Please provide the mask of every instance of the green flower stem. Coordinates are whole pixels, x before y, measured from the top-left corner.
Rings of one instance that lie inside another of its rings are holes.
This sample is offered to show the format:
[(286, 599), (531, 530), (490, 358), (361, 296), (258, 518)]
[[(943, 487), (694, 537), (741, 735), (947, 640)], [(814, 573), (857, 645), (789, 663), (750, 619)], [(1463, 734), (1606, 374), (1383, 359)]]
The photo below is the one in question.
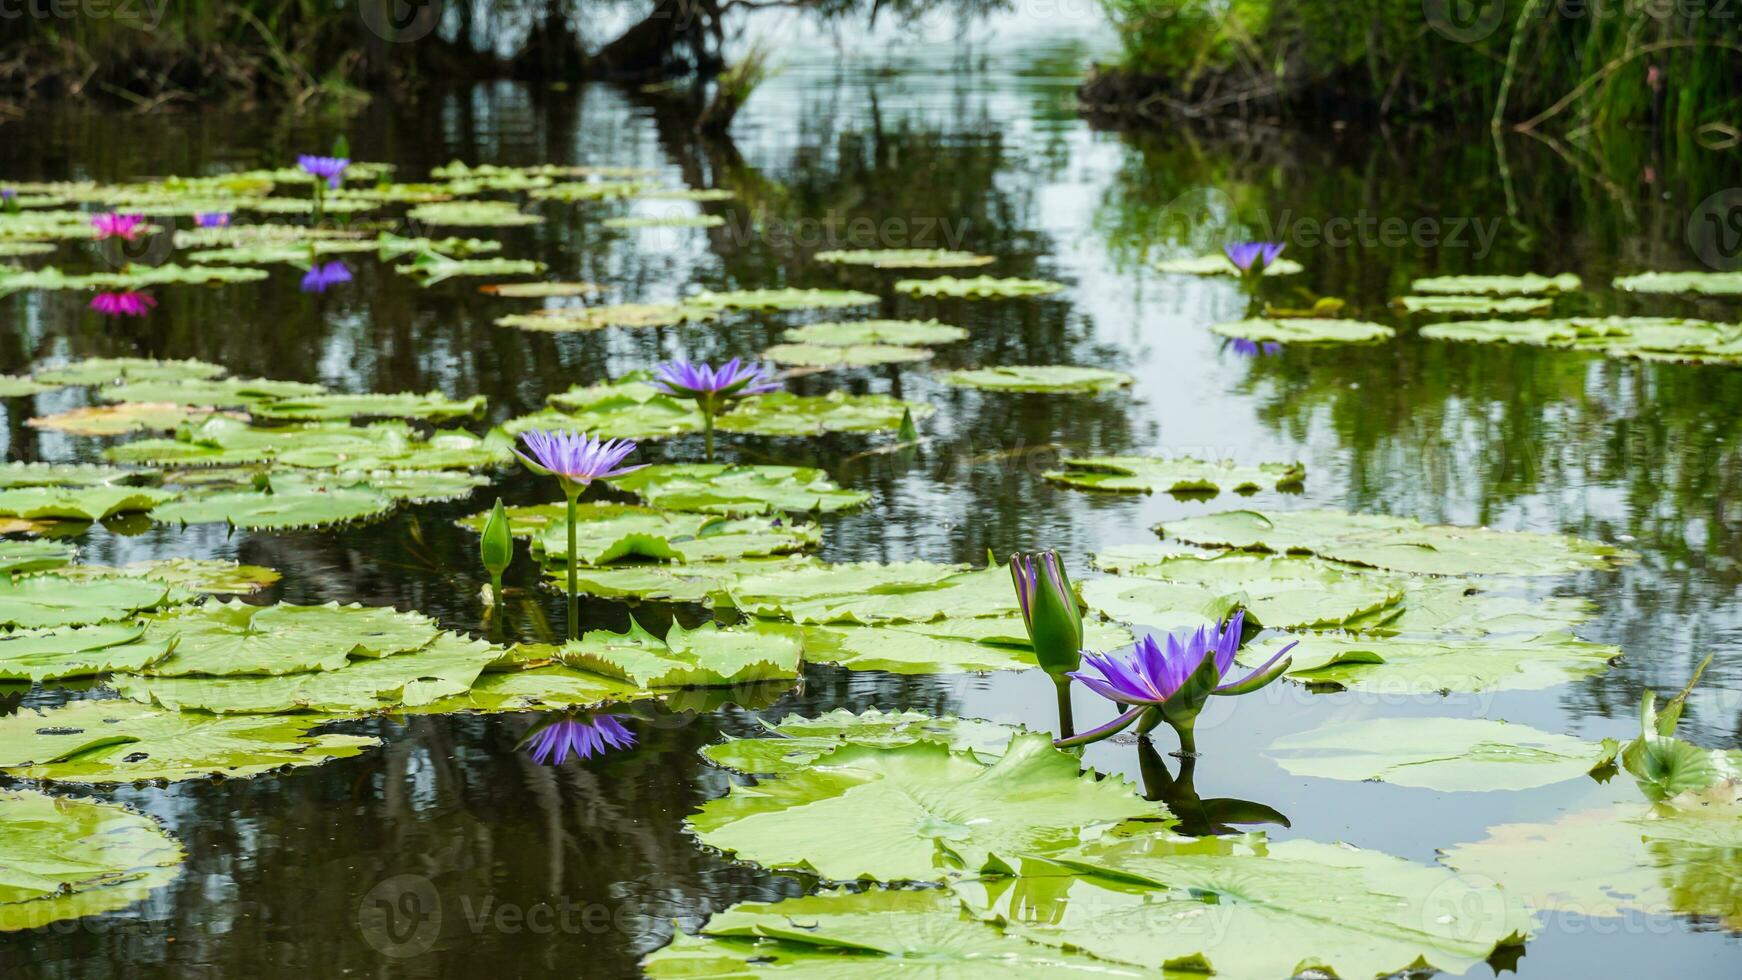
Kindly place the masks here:
[(578, 546), (577, 541), (578, 497), (582, 489), (565, 480), (563, 484), (567, 499), (568, 549), (567, 580), (568, 597), (567, 614), (567, 638), (571, 641), (578, 640), (578, 573), (577, 566)]
[(323, 216), (325, 187), (322, 178), (314, 177), (314, 186), (312, 224), (318, 226), (321, 222)]
[(1153, 731), (1162, 720), (1162, 713), (1158, 707), (1152, 707), (1147, 710), (1139, 724), (1136, 733), (1140, 735), (1146, 735)]
[(705, 450), (705, 461), (712, 463), (714, 456), (714, 414), (711, 406), (704, 403), (702, 409), (704, 420)]
[(1170, 721), (1170, 724), (1174, 729), (1179, 738), (1180, 744), (1180, 757), (1189, 759), (1197, 756), (1194, 728), (1196, 718), (1182, 722)]
[(1069, 739), (1074, 736), (1074, 724), (1071, 697), (1071, 682), (1068, 677), (1056, 676), (1053, 679), (1056, 687), (1059, 724), (1059, 728), (1062, 738)]
[(499, 611), (502, 604), (502, 577), (500, 573), (491, 573), (491, 579), (492, 611)]

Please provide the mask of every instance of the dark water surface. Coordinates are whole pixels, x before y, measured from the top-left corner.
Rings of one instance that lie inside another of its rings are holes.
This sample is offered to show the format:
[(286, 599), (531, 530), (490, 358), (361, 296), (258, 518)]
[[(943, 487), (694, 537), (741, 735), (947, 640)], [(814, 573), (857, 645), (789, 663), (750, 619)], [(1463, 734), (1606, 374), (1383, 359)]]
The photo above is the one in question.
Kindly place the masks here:
[[(1643, 690), (1674, 691), (1708, 651), (1718, 654), (1683, 721), (1682, 736), (1706, 747), (1742, 747), (1742, 619), (1735, 602), (1742, 542), (1742, 371), (1421, 340), (1385, 306), (1421, 273), (1576, 271), (1597, 286), (1581, 308), (1737, 318), (1736, 304), (1616, 298), (1600, 287), (1616, 272), (1693, 265), (1684, 234), (1690, 203), (1727, 186), (1721, 157), (1662, 161), (1642, 151), (1624, 183), (1536, 141), (1508, 142), (1503, 162), (1485, 136), (1360, 128), (1096, 131), (1065, 105), (1089, 49), (1058, 41), (963, 61), (929, 48), (891, 54), (875, 67), (797, 57), (753, 98), (728, 140), (697, 141), (680, 115), (637, 93), (598, 86), (551, 94), (503, 84), (311, 118), (266, 111), (147, 116), (48, 110), (0, 128), (0, 175), (17, 179), (117, 179), (275, 166), (347, 134), (355, 158), (393, 162), (407, 181), (446, 161), (649, 166), (673, 184), (731, 188), (738, 200), (698, 206), (728, 218), (725, 228), (608, 231), (599, 216), (699, 208), (693, 204), (537, 205), (547, 224), (503, 231), (504, 255), (547, 261), (551, 278), (606, 283), (610, 302), (659, 302), (701, 287), (844, 286), (879, 292), (883, 317), (936, 317), (972, 331), (928, 367), (808, 376), (796, 389), (893, 392), (937, 406), (918, 455), (853, 457), (886, 438), (724, 439), (728, 459), (816, 465), (875, 496), (866, 510), (825, 519), (824, 559), (983, 561), (987, 552), (1055, 546), (1082, 567), (1099, 547), (1152, 540), (1156, 522), (1242, 504), (1099, 496), (1053, 487), (1038, 476), (1059, 450), (1304, 460), (1305, 495), (1258, 494), (1251, 507), (1319, 506), (1589, 536), (1638, 550), (1638, 564), (1552, 582), (1555, 593), (1591, 596), (1602, 612), (1578, 632), (1626, 651), (1608, 674), (1541, 692), (1414, 699), (1309, 694), (1291, 683), (1216, 704), (1200, 725), (1199, 791), (1263, 802), (1294, 822), (1276, 836), (1341, 840), (1422, 862), (1503, 822), (1538, 821), (1638, 796), (1629, 779), (1574, 781), (1532, 791), (1455, 794), (1290, 776), (1261, 754), (1272, 739), (1337, 719), (1405, 715), (1502, 718), (1588, 738), (1632, 735)], [(709, 855), (683, 833), (682, 818), (731, 782), (696, 755), (698, 747), (788, 713), (880, 706), (1049, 725), (1052, 692), (1043, 675), (902, 677), (810, 667), (803, 688), (757, 711), (735, 706), (633, 722), (640, 746), (585, 763), (542, 768), (514, 748), (532, 716), (383, 719), (354, 726), (387, 744), (360, 757), (277, 777), (105, 791), (162, 819), (190, 855), (180, 879), (130, 911), (0, 938), (0, 973), (9, 976), (634, 976), (637, 958), (733, 902), (798, 894), (811, 886)], [(711, 326), (541, 336), (493, 326), (493, 318), (537, 303), (484, 296), (466, 279), (424, 288), (361, 256), (354, 285), (307, 297), (286, 265), (259, 286), (155, 289), (160, 307), (145, 320), (104, 321), (71, 292), (0, 298), (0, 373), (48, 358), (130, 354), (208, 359), (240, 375), (318, 381), (338, 390), (487, 394), (493, 423), (540, 408), (547, 395), (682, 354), (709, 359), (756, 352), (816, 314), (732, 315)], [(390, 604), (482, 632), (476, 538), (451, 523), (489, 501), (490, 489), (458, 504), (404, 508), (392, 520), (349, 530), (279, 534), (151, 527), (130, 536), (96, 527), (82, 542), (85, 561), (110, 564), (173, 555), (228, 557), (284, 571), (269, 599)], [(1233, 281), (1161, 276), (1146, 267), (1144, 247), (1217, 238), (1233, 222), (1283, 224), (1305, 275), (1269, 288), (1277, 302), (1310, 304), (1296, 289), (1347, 298), (1352, 314), (1405, 326), (1395, 343), (1241, 358), (1205, 328), (1246, 310)], [(1596, 921), (1561, 915), (1527, 946), (1520, 977), (1742, 974), (1742, 942), (1715, 923), (1658, 916)], [(997, 302), (925, 301), (892, 294), (893, 275), (811, 263), (817, 248), (961, 247), (999, 256), (993, 274), (1059, 278), (1071, 287), (1055, 297)], [(1101, 365), (1135, 373), (1135, 390), (1094, 397), (1010, 396), (944, 387), (932, 375), (949, 367), (1030, 363)], [(85, 390), (6, 402), (7, 459), (94, 459), (104, 443), (28, 429), (25, 418), (76, 406)], [(1364, 217), (1465, 223), (1462, 246), (1391, 240), (1313, 246), (1299, 223)], [(562, 618), (560, 595), (537, 591), (522, 553), (513, 619), (528, 638)], [(359, 925), (359, 908), (410, 893), (427, 916), (392, 934)], [(512, 503), (550, 500), (552, 485), (506, 472), (495, 489)], [(1085, 761), (1138, 776), (1134, 746), (1102, 743)], [(697, 458), (699, 438), (651, 444), (643, 460)], [(590, 621), (621, 629), (628, 606), (589, 602)], [(881, 241), (847, 238), (856, 217), (890, 228)], [(1105, 713), (1083, 697), (1079, 719)], [(26, 706), (65, 696), (36, 690)]]

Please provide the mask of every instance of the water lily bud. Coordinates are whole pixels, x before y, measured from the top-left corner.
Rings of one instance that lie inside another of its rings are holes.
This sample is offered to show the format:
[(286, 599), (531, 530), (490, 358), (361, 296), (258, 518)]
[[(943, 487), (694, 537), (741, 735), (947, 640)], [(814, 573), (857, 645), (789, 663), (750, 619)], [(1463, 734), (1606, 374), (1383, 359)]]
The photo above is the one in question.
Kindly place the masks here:
[(1011, 569), (1024, 619), (1037, 660), (1042, 669), (1057, 678), (1080, 667), (1083, 638), (1082, 616), (1075, 593), (1056, 553), (1049, 551), (1033, 556), (1013, 555)]
[(919, 432), (915, 423), (910, 409), (906, 409), (901, 420), (897, 436), (898, 443), (909, 443), (918, 441), (920, 437)]
[(484, 527), (480, 550), (483, 564), (493, 577), (499, 578), (511, 563), (513, 556), (513, 543), (508, 519), (502, 500), (498, 498)]

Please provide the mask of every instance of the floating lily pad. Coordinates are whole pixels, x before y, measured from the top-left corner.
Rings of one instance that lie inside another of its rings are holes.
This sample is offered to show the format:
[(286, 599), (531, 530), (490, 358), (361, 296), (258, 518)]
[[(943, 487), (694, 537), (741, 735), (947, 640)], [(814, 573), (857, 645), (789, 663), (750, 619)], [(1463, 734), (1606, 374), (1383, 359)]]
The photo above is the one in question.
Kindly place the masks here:
[(1408, 295), (1399, 298), (1397, 302), (1405, 312), (1444, 314), (1535, 314), (1549, 312), (1554, 306), (1553, 298), (1544, 297), (1499, 297), (1452, 295)]
[(1487, 839), (1450, 848), (1440, 855), (1443, 863), (1470, 877), (1496, 881), (1537, 909), (1597, 917), (1616, 917), (1632, 911), (1651, 915), (1674, 914), (1716, 919), (1725, 929), (1742, 929), (1742, 889), (1735, 878), (1736, 855), (1742, 848), (1742, 803), (1733, 785), (1702, 795), (1688, 795), (1658, 805), (1627, 804), (1569, 815), (1551, 823), (1518, 823), (1489, 828)]
[(13, 580), (0, 580), (0, 624), (26, 628), (45, 628), (95, 624), (130, 618), (138, 613), (158, 608), (170, 600), (170, 587), (163, 582), (146, 579), (122, 578), (85, 582), (50, 574), (41, 574)]
[(422, 503), (457, 500), (471, 495), (477, 488), (489, 485), (489, 478), (465, 472), (453, 471), (381, 470), (338, 470), (334, 471), (303, 471), (274, 473), (269, 480), (274, 493), (329, 492), (366, 492), (385, 496), (399, 502)]
[(72, 561), (76, 551), (69, 545), (51, 541), (27, 540), (0, 540), (0, 575), (14, 576), (31, 572), (60, 568)]
[[(717, 514), (696, 514), (614, 504), (582, 504), (577, 529), (578, 558), (581, 564), (597, 566), (628, 558), (661, 561), (695, 562), (768, 556), (807, 550), (821, 541), (819, 525), (775, 522), (764, 519), (735, 519)], [(565, 563), (570, 560), (567, 523), (561, 506), (551, 505), (548, 524), (534, 539), (534, 548), (546, 562)], [(511, 526), (520, 525), (532, 509), (514, 507), (510, 512)]]
[(58, 921), (99, 915), (129, 907), (174, 880), (185, 857), (184, 849), (151, 818), (116, 804), (55, 796), (24, 790), (0, 790), (0, 838), (7, 842), (6, 854), (0, 860), (0, 933), (36, 929)]
[(104, 455), (113, 461), (166, 466), (232, 466), (267, 462), (304, 469), (394, 470), (482, 469), (512, 460), (509, 435), (495, 432), (481, 438), (462, 431), (439, 430), (424, 438), (403, 422), (385, 421), (359, 427), (343, 423), (311, 423), (265, 427), (254, 426), (230, 417), (216, 416), (179, 432), (177, 438), (139, 440), (105, 450)]
[(453, 278), (532, 275), (542, 274), (548, 266), (539, 261), (503, 258), (453, 259), (433, 253), (423, 253), (410, 263), (395, 266), (396, 271), (416, 279), (425, 287)]
[(174, 710), (234, 714), (279, 714), (309, 711), (350, 716), (427, 707), (468, 692), (485, 668), (502, 654), (501, 648), (446, 632), (420, 650), (385, 657), (353, 659), (343, 668), (272, 676), (172, 677), (117, 675), (112, 682), (122, 696)]
[(719, 292), (704, 291), (685, 298), (686, 305), (708, 309), (758, 310), (768, 311), (850, 307), (877, 304), (877, 296), (857, 291), (787, 288), (783, 289), (760, 289)]
[(33, 256), (51, 254), (57, 250), (56, 244), (48, 242), (11, 241), (0, 241), (0, 256), (11, 257)]
[(935, 320), (865, 320), (813, 323), (786, 330), (783, 335), (784, 340), (797, 344), (848, 347), (867, 345), (919, 346), (951, 343), (967, 338), (968, 331), (959, 327), (944, 325)]
[[(1241, 272), (1223, 252), (1200, 256), (1166, 259), (1156, 262), (1154, 267), (1162, 273), (1206, 276), (1239, 276)], [(1285, 258), (1279, 258), (1263, 267), (1263, 274), (1267, 276), (1291, 275), (1303, 272), (1305, 268), (1298, 262)]]
[(77, 783), (107, 784), (151, 780), (179, 781), (214, 776), (247, 777), (351, 757), (379, 744), (375, 738), (335, 734), (311, 735), (308, 730), (325, 720), (317, 718), (292, 720), (267, 717), (217, 717), (198, 713), (166, 711), (126, 700), (83, 700), (39, 714), (27, 712), (0, 719), (0, 770), (14, 777)]
[(984, 721), (935, 716), (913, 711), (884, 712), (874, 707), (859, 715), (842, 708), (811, 718), (790, 715), (777, 724), (764, 723), (768, 736), (732, 739), (704, 747), (700, 753), (712, 763), (741, 773), (757, 775), (790, 774), (806, 769), (819, 758), (848, 743), (888, 748), (921, 742), (939, 743), (959, 752), (967, 752), (984, 762), (1002, 755), (1011, 738), (1023, 729)]
[(486, 401), (482, 394), (465, 399), (451, 399), (432, 392), (422, 395), (411, 393), (385, 394), (332, 394), (277, 400), (251, 406), (250, 411), (255, 417), (302, 421), (332, 420), (365, 417), (415, 418), (442, 421), (479, 415), (485, 408)]
[(161, 640), (144, 640), (145, 624), (129, 622), (50, 630), (19, 630), (0, 635), (0, 679), (38, 682), (97, 675), (117, 671), (138, 671), (154, 665), (169, 656), (173, 642)]
[(769, 436), (809, 436), (832, 432), (858, 432), (899, 431), (903, 418), (924, 419), (936, 411), (930, 404), (902, 400), (879, 394), (855, 395), (837, 391), (817, 396), (806, 396), (780, 391), (743, 399), (735, 407), (718, 417), (716, 427), (719, 431)]
[(1742, 327), (1681, 318), (1631, 317), (1461, 321), (1424, 327), (1421, 334), (1425, 338), (1451, 341), (1519, 343), (1567, 349), (1598, 351), (1608, 356), (1694, 363), (1742, 364)]
[(211, 285), (256, 282), (269, 278), (268, 271), (261, 269), (225, 266), (179, 266), (172, 263), (158, 266), (128, 266), (126, 271), (69, 275), (52, 266), (37, 270), (0, 275), (0, 294), (18, 290), (131, 290), (164, 285)]
[(1442, 575), (1543, 575), (1610, 567), (1634, 556), (1612, 546), (1564, 535), (1535, 532), (1505, 532), (1479, 528), (1421, 524), (1412, 519), (1324, 510), (1269, 512), (1237, 510), (1170, 522), (1156, 529), (1166, 536), (1195, 545), (1296, 554), (1313, 554), (1331, 560), (1415, 574)]
[(1104, 961), (1006, 936), (998, 926), (965, 916), (955, 898), (940, 890), (870, 890), (855, 892), (828, 892), (766, 904), (746, 901), (714, 915), (695, 937), (678, 930), (671, 944), (647, 956), (642, 963), (644, 973), (651, 978), (718, 978), (892, 976), (988, 980), (1013, 976), (1109, 978), (1131, 975)]
[(945, 618), (1010, 617), (1018, 611), (1007, 568), (995, 565), (979, 570), (965, 570), (960, 566), (916, 561), (884, 565), (873, 562), (830, 565), (820, 569), (798, 568), (742, 577), (728, 586), (733, 606), (750, 615), (787, 618), (799, 623), (830, 624), (926, 623)]
[(1211, 332), (1221, 336), (1258, 342), (1278, 342), (1288, 344), (1345, 343), (1366, 343), (1388, 340), (1396, 334), (1392, 328), (1364, 321), (1317, 318), (1290, 318), (1286, 319), (1249, 319), (1212, 325)]
[(195, 675), (218, 676), (283, 674), (346, 668), (353, 658), (377, 658), (408, 653), (428, 645), (440, 632), (432, 620), (418, 613), (399, 612), (390, 607), (330, 604), (310, 606), (282, 604), (261, 607), (234, 601), (175, 610), (151, 618), (147, 638), (176, 641), (173, 657), (138, 673), (167, 677)]
[(148, 472), (91, 464), (27, 462), (0, 462), (0, 488), (92, 486), (106, 484), (125, 484), (152, 475)]
[[(873, 670), (899, 674), (939, 674), (1025, 670), (1037, 667), (1021, 616), (1008, 615), (861, 626), (842, 623), (805, 627), (805, 653), (807, 662), (833, 664), (852, 670)], [(1100, 623), (1086, 622), (1084, 647), (1106, 651), (1132, 642), (1132, 635), (1122, 628)]]
[(1568, 273), (1550, 277), (1532, 274), (1487, 276), (1446, 276), (1415, 279), (1411, 284), (1411, 292), (1439, 295), (1540, 295), (1576, 291), (1583, 285), (1579, 276)]
[[(815, 559), (796, 555), (716, 561), (687, 564), (626, 564), (601, 568), (578, 568), (578, 588), (583, 593), (596, 596), (654, 601), (712, 604), (726, 601), (728, 587), (741, 577), (802, 569), (816, 569), (822, 567)], [(566, 566), (546, 570), (552, 580), (566, 584)]]
[(412, 208), (406, 216), (411, 220), (431, 225), (469, 227), (509, 227), (542, 224), (544, 219), (538, 215), (523, 213), (514, 203), (502, 201), (455, 201), (428, 203)]
[(1333, 779), (1378, 781), (1445, 792), (1475, 792), (1531, 789), (1583, 776), (1613, 759), (1618, 748), (1612, 740), (1607, 746), (1564, 735), (1550, 734), (1522, 725), (1484, 719), (1432, 718), (1383, 718), (1334, 725), (1277, 739), (1266, 753), (1291, 774)]
[(515, 314), (502, 317), (494, 321), (497, 325), (538, 332), (586, 332), (612, 327), (637, 328), (664, 327), (716, 319), (718, 312), (677, 304), (620, 304), (594, 307), (574, 306), (556, 307), (525, 314)]
[(221, 523), (252, 530), (313, 528), (364, 520), (385, 514), (396, 505), (393, 497), (364, 488), (272, 492), (262, 491), (229, 491), (186, 497), (152, 511), (153, 518), (162, 523), (182, 524)]
[(110, 402), (166, 403), (219, 408), (242, 408), (277, 399), (294, 399), (322, 395), (326, 390), (317, 384), (261, 379), (184, 379), (172, 381), (166, 380), (128, 381), (99, 389), (97, 397)]
[(880, 344), (849, 346), (831, 346), (804, 344), (780, 344), (763, 351), (763, 358), (777, 364), (824, 368), (864, 367), (900, 363), (913, 363), (929, 360), (934, 354), (925, 348)]
[[(1273, 844), (1258, 836), (1190, 838), (1160, 833), (1106, 836), (1058, 856), (1054, 865), (1028, 861), (1016, 878), (988, 878), (955, 886), (969, 908), (1004, 924), (1007, 934), (1147, 970), (1233, 977), (1283, 977), (1307, 973), (1350, 978), (1437, 971), (1456, 976), (1479, 966), (1501, 946), (1521, 944), (1534, 926), (1521, 901), (1491, 883), (1466, 880), (1446, 870), (1351, 846), (1296, 839)], [(1062, 869), (1078, 872), (1058, 877), (1047, 872)]]
[(1621, 291), (1661, 294), (1685, 293), (1704, 295), (1726, 296), (1742, 294), (1742, 272), (1647, 272), (1641, 274), (1619, 277), (1613, 280), (1613, 287)]
[(1242, 554), (1213, 559), (1183, 558), (1144, 569), (1149, 577), (1092, 579), (1081, 586), (1085, 603), (1114, 620), (1169, 630), (1199, 626), (1225, 618), (1237, 609), (1245, 609), (1254, 624), (1272, 628), (1338, 628), (1396, 604), (1404, 593), (1399, 583), (1384, 576), (1302, 560), (1263, 561)]
[(0, 398), (6, 399), (28, 397), (55, 390), (60, 386), (43, 383), (29, 378), (10, 375), (0, 375)]
[(960, 278), (944, 276), (930, 279), (905, 279), (897, 281), (893, 288), (899, 292), (905, 292), (916, 297), (944, 297), (974, 299), (1011, 298), (1049, 295), (1065, 289), (1064, 284), (1055, 281), (983, 276), (972, 278)]
[(710, 464), (657, 464), (607, 480), (612, 486), (641, 497), (649, 506), (674, 510), (740, 515), (763, 514), (777, 512), (836, 512), (861, 506), (871, 497), (866, 492), (841, 489), (823, 470), (799, 467)]
[(479, 286), (481, 292), (505, 298), (541, 298), (591, 295), (601, 291), (603, 287), (591, 282), (534, 282), (530, 283), (507, 283)]
[(933, 269), (978, 267), (988, 265), (995, 261), (994, 257), (969, 252), (940, 249), (862, 249), (858, 250), (832, 250), (819, 252), (812, 256), (817, 262), (871, 267), (881, 269)]
[(727, 686), (796, 678), (804, 649), (798, 632), (775, 624), (750, 624), (723, 631), (711, 622), (691, 631), (674, 623), (664, 640), (648, 633), (633, 620), (627, 634), (592, 631), (562, 646), (521, 646), (510, 653), (523, 658), (554, 660), (570, 667), (626, 682), (640, 689)]
[(602, 180), (557, 184), (531, 190), (530, 195), (534, 200), (552, 200), (570, 202), (605, 200), (634, 196), (652, 187), (648, 182), (640, 180)]
[(139, 431), (174, 431), (180, 426), (201, 421), (213, 414), (213, 409), (170, 403), (127, 403), (82, 407), (48, 416), (28, 419), (26, 424), (34, 428), (54, 430), (76, 435), (99, 436), (113, 436)]
[(241, 595), (254, 593), (278, 581), (282, 577), (276, 570), (219, 559), (176, 558), (140, 561), (117, 567), (84, 564), (63, 568), (57, 573), (62, 577), (75, 580), (95, 580), (120, 577), (149, 579), (163, 582), (174, 587), (208, 595)]
[(155, 506), (178, 496), (174, 492), (142, 487), (90, 486), (77, 488), (65, 487), (29, 487), (0, 490), (0, 516), (10, 516), (34, 520), (43, 519), (98, 521), (122, 513), (151, 511)]
[(718, 215), (702, 214), (676, 214), (655, 216), (643, 215), (617, 217), (605, 219), (600, 223), (603, 228), (619, 230), (630, 230), (650, 228), (711, 228), (726, 225), (725, 218)]
[(1130, 374), (1105, 369), (1067, 366), (1010, 366), (948, 372), (939, 379), (948, 384), (999, 391), (1046, 393), (1090, 393), (1111, 390), (1131, 385), (1135, 380)]
[(1256, 666), (1266, 661), (1285, 640), (1299, 641), (1290, 654), (1294, 662), (1286, 676), (1305, 683), (1338, 689), (1384, 693), (1389, 695), (1526, 690), (1542, 690), (1606, 672), (1621, 652), (1617, 647), (1585, 641), (1563, 631), (1536, 635), (1434, 638), (1302, 634), (1255, 642), (1239, 652), (1240, 663)]
[(158, 360), (146, 358), (121, 357), (117, 358), (89, 358), (37, 371), (34, 376), (37, 380), (59, 385), (100, 385), (130, 381), (188, 381), (213, 379), (227, 372), (221, 365), (195, 360)]
[(720, 188), (656, 188), (637, 192), (636, 196), (645, 200), (680, 200), (700, 202), (716, 202), (734, 199), (737, 195), (731, 190)]
[(1122, 778), (1084, 775), (1075, 756), (1054, 748), (1046, 735), (1017, 735), (997, 760), (986, 766), (973, 753), (926, 741), (888, 748), (848, 744), (818, 760), (815, 767), (751, 787), (733, 786), (727, 796), (706, 802), (689, 821), (701, 842), (769, 868), (805, 870), (829, 880), (931, 881), (1016, 867), (1023, 857), (1060, 850), (1128, 818), (1165, 818), (1163, 807), (1143, 801)]
[(1124, 492), (1213, 493), (1223, 490), (1241, 493), (1300, 486), (1305, 477), (1305, 466), (1300, 463), (1265, 463), (1252, 466), (1239, 466), (1230, 461), (1205, 462), (1189, 457), (1166, 458), (1135, 456), (1111, 456), (1107, 457), (1079, 457), (1060, 460), (1062, 469), (1045, 471), (1042, 475), (1048, 480), (1083, 489)]

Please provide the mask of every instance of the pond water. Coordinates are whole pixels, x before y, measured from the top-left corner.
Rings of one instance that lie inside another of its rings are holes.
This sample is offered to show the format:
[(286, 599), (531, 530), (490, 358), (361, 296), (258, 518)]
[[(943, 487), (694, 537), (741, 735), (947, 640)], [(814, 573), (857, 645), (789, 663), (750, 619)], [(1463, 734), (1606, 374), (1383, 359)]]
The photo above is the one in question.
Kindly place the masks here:
[[(649, 166), (670, 183), (735, 190), (719, 229), (602, 229), (600, 213), (658, 213), (651, 202), (589, 209), (544, 204), (545, 225), (500, 231), (506, 255), (548, 262), (548, 278), (603, 283), (614, 302), (667, 301), (694, 290), (790, 285), (869, 289), (887, 318), (937, 318), (971, 331), (927, 366), (804, 376), (795, 390), (888, 392), (937, 406), (915, 453), (860, 455), (888, 437), (721, 438), (729, 459), (819, 466), (873, 497), (869, 508), (824, 518), (823, 559), (971, 561), (1028, 548), (1057, 547), (1081, 575), (1097, 549), (1152, 540), (1156, 523), (1230, 507), (1329, 507), (1507, 529), (1563, 532), (1627, 546), (1642, 556), (1623, 568), (1554, 579), (1550, 592), (1594, 599), (1600, 613), (1578, 633), (1626, 652), (1608, 673), (1542, 691), (1418, 698), (1313, 693), (1291, 683), (1215, 704), (1199, 726), (1198, 791), (1260, 802), (1289, 817), (1271, 836), (1345, 842), (1422, 862), (1501, 823), (1535, 822), (1638, 797), (1629, 779), (1569, 781), (1536, 790), (1458, 793), (1290, 776), (1262, 751), (1276, 738), (1336, 720), (1402, 716), (1495, 717), (1591, 739), (1635, 735), (1642, 692), (1678, 690), (1708, 651), (1718, 655), (1686, 710), (1681, 737), (1711, 749), (1742, 747), (1742, 617), (1739, 613), (1742, 372), (1521, 347), (1430, 342), (1387, 305), (1420, 274), (1576, 272), (1596, 288), (1578, 299), (1590, 312), (1667, 313), (1734, 322), (1736, 304), (1613, 296), (1603, 285), (1616, 273), (1694, 264), (1684, 238), (1689, 201), (1726, 186), (1710, 173), (1650, 160), (1652, 184), (1620, 187), (1543, 143), (1359, 126), (1174, 128), (1129, 134), (1095, 129), (1067, 101), (1099, 42), (1028, 33), (961, 56), (942, 44), (851, 62), (798, 54), (755, 95), (726, 140), (700, 140), (654, 98), (603, 86), (544, 93), (505, 83), (368, 107), (352, 118), (258, 110), (146, 116), (48, 109), (6, 127), (0, 173), (15, 179), (121, 179), (274, 166), (346, 134), (355, 158), (391, 162), (408, 181), (445, 162)], [(735, 779), (701, 760), (698, 748), (789, 714), (877, 706), (1049, 726), (1052, 688), (1039, 673), (903, 677), (815, 666), (771, 704), (641, 718), (636, 749), (549, 768), (514, 750), (532, 715), (389, 718), (346, 726), (386, 744), (358, 757), (272, 777), (100, 791), (158, 817), (189, 851), (183, 875), (128, 911), (0, 937), (0, 973), (13, 976), (635, 976), (638, 958), (733, 902), (800, 894), (812, 885), (712, 855), (684, 832), (684, 817)], [(684, 354), (712, 360), (762, 350), (814, 313), (731, 314), (715, 325), (548, 335), (500, 328), (491, 321), (526, 304), (482, 294), (465, 278), (425, 288), (364, 256), (349, 287), (306, 296), (287, 266), (259, 285), (157, 289), (158, 308), (143, 320), (97, 318), (75, 292), (0, 298), (0, 373), (50, 358), (124, 354), (213, 360), (238, 375), (317, 381), (341, 391), (483, 393), (491, 423), (539, 409), (549, 395)], [(82, 560), (112, 564), (173, 555), (232, 558), (284, 571), (267, 600), (361, 602), (423, 611), (454, 631), (485, 632), (475, 536), (453, 525), (498, 492), (511, 504), (550, 501), (549, 482), (505, 471), (490, 491), (347, 530), (227, 534), (221, 525), (89, 531)], [(1206, 326), (1243, 316), (1248, 302), (1232, 278), (1161, 275), (1147, 260), (1226, 232), (1228, 202), (1247, 226), (1280, 225), (1305, 274), (1265, 289), (1282, 306), (1341, 296), (1350, 314), (1401, 327), (1395, 342), (1240, 356)], [(1520, 977), (1738, 974), (1742, 941), (1715, 921), (1638, 915), (1617, 920), (1554, 915), (1513, 967)], [(1304, 491), (1200, 500), (1081, 493), (1040, 479), (1060, 451), (1303, 461)], [(1062, 280), (1058, 295), (1005, 301), (921, 300), (892, 292), (893, 275), (809, 262), (817, 248), (958, 247), (996, 256), (995, 274)], [(1130, 371), (1135, 388), (1094, 396), (1012, 395), (943, 386), (934, 375), (952, 367), (1068, 363)], [(8, 460), (96, 460), (103, 442), (36, 431), (24, 419), (81, 404), (79, 389), (5, 403)], [(510, 575), (513, 627), (533, 639), (564, 610), (523, 558)], [(360, 907), (410, 893), (437, 931), (386, 935), (359, 926)], [(1139, 777), (1135, 746), (1118, 740), (1088, 749), (1086, 765)], [(73, 686), (7, 694), (0, 712), (84, 695)], [(1383, 233), (1385, 218), (1428, 219), (1443, 245)], [(698, 438), (646, 445), (643, 461), (695, 459)], [(623, 629), (627, 604), (585, 600), (587, 623)], [(705, 618), (700, 608), (637, 608), (648, 626)], [(1312, 241), (1341, 217), (1358, 243)], [(878, 222), (881, 241), (854, 239), (854, 218)], [(1106, 713), (1080, 693), (1079, 720)]]

